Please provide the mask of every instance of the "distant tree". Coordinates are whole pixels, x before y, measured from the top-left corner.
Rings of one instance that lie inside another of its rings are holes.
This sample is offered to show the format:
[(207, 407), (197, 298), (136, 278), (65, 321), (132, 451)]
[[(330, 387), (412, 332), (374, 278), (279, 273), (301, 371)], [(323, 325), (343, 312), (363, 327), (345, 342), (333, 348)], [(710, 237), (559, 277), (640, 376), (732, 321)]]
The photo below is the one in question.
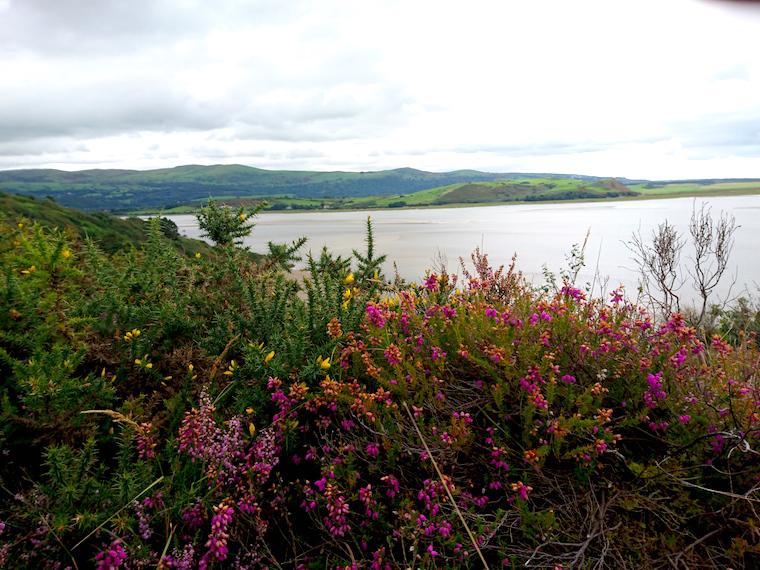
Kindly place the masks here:
[(180, 236), (179, 232), (178, 227), (175, 222), (168, 218), (164, 217), (160, 217), (159, 220), (161, 230), (164, 236), (170, 239), (178, 239)]

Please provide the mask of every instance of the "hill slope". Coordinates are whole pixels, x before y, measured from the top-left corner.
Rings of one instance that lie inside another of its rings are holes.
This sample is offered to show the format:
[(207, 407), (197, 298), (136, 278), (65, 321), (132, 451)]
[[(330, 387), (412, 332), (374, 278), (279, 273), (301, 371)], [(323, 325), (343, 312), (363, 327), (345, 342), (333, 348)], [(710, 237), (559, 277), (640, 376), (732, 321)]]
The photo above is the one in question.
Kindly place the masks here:
[[(138, 218), (122, 219), (111, 214), (100, 212), (88, 213), (64, 207), (49, 199), (37, 199), (33, 197), (7, 194), (0, 192), (0, 219), (12, 221), (24, 218), (37, 222), (47, 229), (57, 228), (68, 231), (81, 238), (90, 237), (104, 250), (110, 252), (139, 245), (146, 241), (148, 236), (148, 222)], [(211, 251), (210, 247), (201, 241), (180, 237), (173, 232), (177, 229), (170, 222), (164, 233), (173, 237), (173, 243), (182, 251), (190, 255), (199, 252), (206, 254)]]
[[(128, 211), (143, 208), (166, 208), (200, 201), (210, 198), (239, 198), (285, 196), (304, 198), (382, 196), (405, 194), (427, 189), (459, 183), (535, 177), (567, 177), (563, 175), (498, 174), (468, 170), (439, 173), (422, 171), (409, 168), (372, 172), (337, 172), (273, 171), (237, 165), (200, 166), (189, 165), (166, 169), (144, 171), (124, 170), (90, 170), (71, 172), (55, 170), (22, 170), (0, 171), (0, 191), (25, 194), (40, 197), (51, 196), (64, 205), (87, 210), (104, 209), (114, 211)], [(592, 177), (579, 177), (585, 180), (597, 180)]]

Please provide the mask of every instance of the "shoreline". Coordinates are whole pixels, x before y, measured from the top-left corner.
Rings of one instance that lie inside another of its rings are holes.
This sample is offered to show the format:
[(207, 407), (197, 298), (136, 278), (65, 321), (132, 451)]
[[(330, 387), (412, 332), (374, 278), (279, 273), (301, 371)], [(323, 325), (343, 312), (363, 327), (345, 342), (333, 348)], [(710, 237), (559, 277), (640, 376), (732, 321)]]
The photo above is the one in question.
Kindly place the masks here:
[[(749, 196), (760, 195), (760, 187), (756, 189), (729, 189), (664, 193), (634, 196), (622, 196), (598, 199), (590, 198), (555, 200), (522, 200), (491, 202), (483, 202), (440, 204), (422, 204), (391, 208), (387, 207), (291, 209), (273, 210), (263, 210), (257, 215), (276, 214), (331, 213), (348, 212), (379, 211), (425, 210), (432, 209), (454, 209), (478, 207), (554, 204), (624, 202), (629, 201), (656, 200), (682, 198)], [(168, 212), (164, 210), (140, 210), (129, 212), (113, 212), (116, 216), (125, 217), (191, 215), (196, 215), (200, 208), (194, 208), (183, 212)]]

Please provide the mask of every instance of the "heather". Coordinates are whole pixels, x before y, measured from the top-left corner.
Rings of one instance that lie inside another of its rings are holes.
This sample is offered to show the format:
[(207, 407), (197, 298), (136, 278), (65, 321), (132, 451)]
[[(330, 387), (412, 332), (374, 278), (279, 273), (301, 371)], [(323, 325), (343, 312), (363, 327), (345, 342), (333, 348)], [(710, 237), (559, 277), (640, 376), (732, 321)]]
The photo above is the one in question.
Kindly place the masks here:
[(304, 242), (269, 245), (268, 255), (256, 259), (234, 242), (252, 228), (250, 211), (210, 207), (202, 213), (204, 228), (217, 244), (212, 252), (186, 255), (154, 221), (144, 244), (106, 253), (95, 242), (19, 219), (2, 221), (0, 308), (1, 439), (0, 566), (10, 568), (449, 568), (453, 567), (624, 568), (750, 568), (760, 561), (757, 507), (760, 500), (758, 348), (753, 335), (736, 328), (747, 306), (725, 312), (730, 326), (698, 327), (680, 313), (652, 316), (618, 289), (598, 299), (572, 281), (572, 272), (540, 289), (528, 284), (514, 267), (495, 268), (477, 251), (459, 276), (432, 270), (414, 284), (385, 278), (373, 246), (371, 224), (350, 259), (324, 252), (304, 260), (310, 272), (300, 284), (288, 275)]

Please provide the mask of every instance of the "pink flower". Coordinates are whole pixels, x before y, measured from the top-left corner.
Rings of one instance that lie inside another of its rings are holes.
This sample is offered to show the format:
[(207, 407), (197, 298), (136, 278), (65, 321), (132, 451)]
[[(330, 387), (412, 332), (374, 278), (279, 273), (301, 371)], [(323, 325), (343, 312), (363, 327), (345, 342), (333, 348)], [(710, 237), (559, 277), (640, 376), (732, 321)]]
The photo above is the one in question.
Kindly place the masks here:
[(385, 319), (380, 311), (377, 306), (372, 303), (369, 303), (366, 308), (366, 314), (369, 321), (375, 326), (379, 328), (383, 328), (385, 324)]
[(111, 543), (109, 549), (99, 552), (96, 556), (96, 570), (112, 570), (121, 567), (123, 562), (125, 562), (127, 558), (127, 554), (120, 540), (118, 539)]
[(227, 557), (229, 553), (228, 543), (229, 535), (227, 530), (231, 522), (234, 511), (233, 507), (229, 505), (229, 500), (225, 499), (219, 505), (214, 507), (214, 515), (211, 521), (211, 531), (205, 546), (209, 549), (201, 559), (198, 566), (200, 570), (206, 570), (212, 558), (223, 562)]
[(392, 366), (399, 365), (402, 361), (402, 354), (399, 348), (395, 344), (391, 343), (384, 351), (384, 355), (388, 363)]
[(436, 360), (445, 358), (446, 356), (446, 352), (445, 352), (435, 345), (431, 350), (431, 356), (432, 360)]

